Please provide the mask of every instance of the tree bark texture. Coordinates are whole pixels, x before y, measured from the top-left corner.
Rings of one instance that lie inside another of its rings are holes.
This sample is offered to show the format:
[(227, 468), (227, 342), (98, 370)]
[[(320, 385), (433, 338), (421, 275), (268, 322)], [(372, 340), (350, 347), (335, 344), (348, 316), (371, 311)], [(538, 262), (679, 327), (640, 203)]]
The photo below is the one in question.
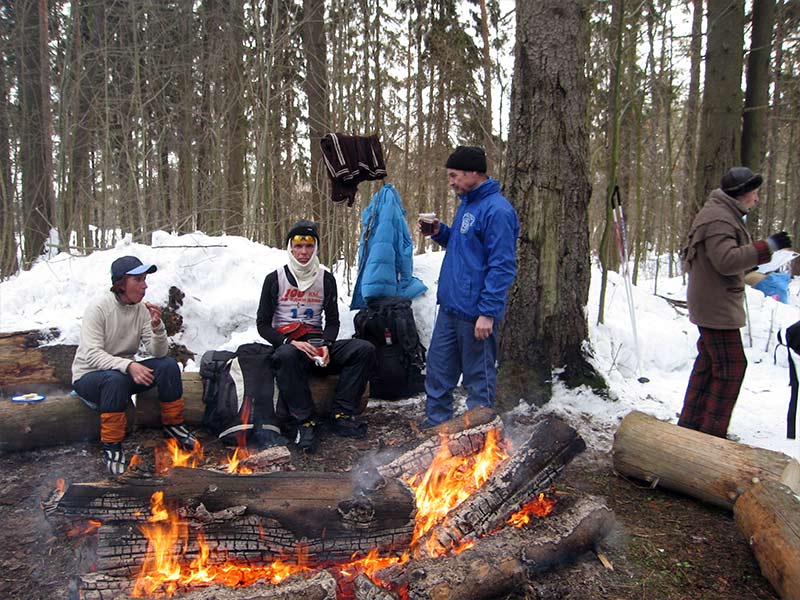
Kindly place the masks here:
[(48, 236), (50, 227), (54, 225), (52, 210), (54, 201), (52, 160), (51, 115), (49, 80), (48, 39), (48, 21), (47, 4), (41, 0), (22, 0), (15, 5), (18, 33), (19, 99), (22, 124), (20, 140), (20, 169), (22, 174), (23, 230), (24, 234), (23, 253), (23, 263), (29, 265), (41, 254)]
[[(330, 126), (328, 104), (329, 88), (327, 68), (327, 47), (325, 33), (325, 0), (303, 0), (303, 17), (302, 32), (303, 48), (306, 61), (306, 73), (304, 87), (308, 100), (308, 122), (311, 158), (311, 179), (312, 217), (314, 221), (320, 222), (323, 213), (322, 200), (322, 193), (326, 189), (323, 178), (325, 173), (320, 142), (323, 136), (327, 134)], [(328, 236), (323, 229), (323, 236)], [(366, 70), (366, 64), (361, 67)]]
[(501, 379), (515, 398), (541, 395), (541, 382), (550, 377), (551, 368), (565, 366), (568, 371), (583, 363), (582, 346), (589, 332), (584, 308), (588, 297), (590, 261), (587, 209), (591, 191), (588, 175), (587, 86), (584, 67), (588, 46), (588, 6), (582, 1), (534, 0), (517, 5), (517, 37), (512, 95), (506, 194), (515, 207), (521, 222), (517, 277), (509, 293), (508, 310), (502, 330), (500, 353)]
[(616, 433), (613, 448), (614, 469), (623, 475), (646, 481), (654, 487), (659, 486), (688, 495), (727, 509), (732, 509), (738, 497), (758, 481), (780, 481), (786, 470), (796, 461), (784, 454), (741, 444), (668, 423), (634, 410), (624, 418)]
[(733, 509), (736, 524), (750, 544), (763, 574), (770, 582), (783, 600), (800, 600), (800, 494), (786, 486), (773, 481), (764, 481), (750, 487), (737, 501)]
[(740, 152), (742, 105), (741, 83), (743, 46), (744, 4), (741, 0), (708, 0), (707, 33), (707, 44), (701, 118), (695, 177), (694, 202), (689, 204), (689, 224), (705, 202), (711, 190), (718, 187), (721, 177), (727, 169), (738, 164), (740, 160)]
[(743, 118), (741, 149), (741, 164), (756, 172), (760, 171), (764, 156), (764, 141), (767, 128), (769, 111), (770, 59), (774, 24), (775, 0), (755, 0), (753, 3), (751, 41), (750, 50), (747, 58), (746, 85)]
[[(775, 14), (775, 0), (756, 0), (753, 3), (750, 52), (747, 57), (746, 84), (743, 114), (741, 149), (741, 164), (756, 172), (762, 171), (765, 154), (765, 148), (769, 119), (769, 89), (771, 80), (770, 63)], [(764, 216), (758, 204), (748, 213), (748, 228), (755, 233), (759, 231), (759, 225)]]

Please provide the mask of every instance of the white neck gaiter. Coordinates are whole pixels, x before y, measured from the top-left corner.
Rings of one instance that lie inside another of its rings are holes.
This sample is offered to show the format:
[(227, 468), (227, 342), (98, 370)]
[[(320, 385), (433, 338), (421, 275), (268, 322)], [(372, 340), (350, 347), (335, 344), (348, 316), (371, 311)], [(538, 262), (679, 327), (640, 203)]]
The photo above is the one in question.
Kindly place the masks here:
[(297, 283), (297, 286), (300, 291), (305, 291), (311, 286), (316, 278), (320, 268), (320, 263), (317, 254), (317, 245), (315, 245), (314, 252), (309, 261), (304, 265), (299, 262), (293, 255), (291, 251), (291, 240), (287, 248), (289, 259), (288, 265), (290, 271), (293, 275)]

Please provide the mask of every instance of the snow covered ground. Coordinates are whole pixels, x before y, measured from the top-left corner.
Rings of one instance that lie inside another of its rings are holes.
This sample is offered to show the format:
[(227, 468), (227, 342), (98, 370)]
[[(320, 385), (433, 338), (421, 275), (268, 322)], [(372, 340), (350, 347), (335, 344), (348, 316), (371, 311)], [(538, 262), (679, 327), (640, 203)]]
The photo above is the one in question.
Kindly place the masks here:
[[(264, 276), (286, 262), (286, 250), (265, 247), (238, 236), (209, 237), (202, 234), (173, 235), (157, 231), (148, 246), (124, 240), (113, 249), (80, 258), (61, 253), (0, 284), (0, 331), (56, 327), (62, 334), (54, 343), (78, 344), (82, 314), (89, 298), (110, 288), (110, 263), (121, 255), (132, 254), (159, 269), (148, 277), (147, 301), (165, 304), (169, 287), (176, 286), (186, 294), (181, 311), (185, 329), (174, 339), (199, 355), (209, 349), (233, 349), (246, 342), (262, 341), (256, 330), (255, 315)], [(558, 385), (548, 408), (568, 417), (577, 426), (588, 443), (603, 451), (610, 448), (613, 433), (620, 420), (633, 409), (640, 410), (660, 418), (676, 421), (696, 352), (697, 329), (687, 319), (686, 313), (653, 294), (655, 280), (642, 275), (633, 290), (641, 360), (637, 360), (624, 284), (619, 274), (609, 273), (604, 324), (597, 325), (600, 271), (594, 267), (587, 310), (594, 364), (610, 385), (611, 399), (600, 398), (587, 389), (570, 390)], [(800, 281), (791, 282), (788, 306), (749, 288), (746, 296), (751, 324), (742, 330), (749, 365), (729, 431), (744, 443), (776, 450), (800, 458), (800, 440), (786, 440), (786, 418), (789, 396), (787, 351), (780, 347), (773, 365), (777, 330), (800, 320)], [(422, 340), (428, 346), (436, 313), (435, 290), (443, 252), (429, 252), (415, 257), (415, 273), (430, 289), (412, 304)], [(353, 331), (349, 297), (355, 273), (338, 264), (333, 267), (339, 283), (341, 326), (340, 337), (349, 337)], [(685, 300), (685, 287), (680, 277), (669, 279), (662, 276), (657, 281), (659, 295)], [(535, 410), (521, 401), (518, 411)], [(650, 380), (644, 384), (637, 381), (642, 375)]]

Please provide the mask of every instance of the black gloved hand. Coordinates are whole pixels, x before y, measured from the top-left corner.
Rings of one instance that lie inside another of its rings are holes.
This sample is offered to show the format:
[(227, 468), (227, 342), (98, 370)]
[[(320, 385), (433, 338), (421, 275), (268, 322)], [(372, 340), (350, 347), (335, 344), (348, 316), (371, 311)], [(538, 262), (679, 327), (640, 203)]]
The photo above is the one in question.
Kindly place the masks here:
[(768, 237), (767, 241), (769, 245), (772, 252), (791, 246), (792, 241), (790, 236), (786, 231), (782, 231)]

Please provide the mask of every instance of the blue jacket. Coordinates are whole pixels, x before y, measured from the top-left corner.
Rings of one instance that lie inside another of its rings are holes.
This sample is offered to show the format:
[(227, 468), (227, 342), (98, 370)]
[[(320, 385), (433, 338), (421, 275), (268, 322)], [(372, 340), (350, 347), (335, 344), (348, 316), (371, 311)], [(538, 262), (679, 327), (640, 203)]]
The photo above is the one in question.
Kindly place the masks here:
[(370, 203), (362, 213), (362, 231), (359, 244), (358, 273), (350, 308), (355, 309), (366, 307), (367, 301), (373, 298), (395, 296), (412, 299), (425, 292), (427, 288), (422, 281), (413, 276), (413, 244), (405, 217), (405, 213), (398, 193), (391, 184), (385, 184), (373, 197)]
[(460, 198), (460, 203), (452, 227), (440, 223), (440, 231), (431, 238), (446, 249), (438, 284), (437, 301), (443, 310), (459, 318), (473, 320), (480, 316), (487, 316), (499, 321), (504, 315), (507, 293), (516, 275), (516, 243), (520, 228), (519, 222), (514, 208), (500, 192), (500, 186), (496, 180), (490, 178)]

